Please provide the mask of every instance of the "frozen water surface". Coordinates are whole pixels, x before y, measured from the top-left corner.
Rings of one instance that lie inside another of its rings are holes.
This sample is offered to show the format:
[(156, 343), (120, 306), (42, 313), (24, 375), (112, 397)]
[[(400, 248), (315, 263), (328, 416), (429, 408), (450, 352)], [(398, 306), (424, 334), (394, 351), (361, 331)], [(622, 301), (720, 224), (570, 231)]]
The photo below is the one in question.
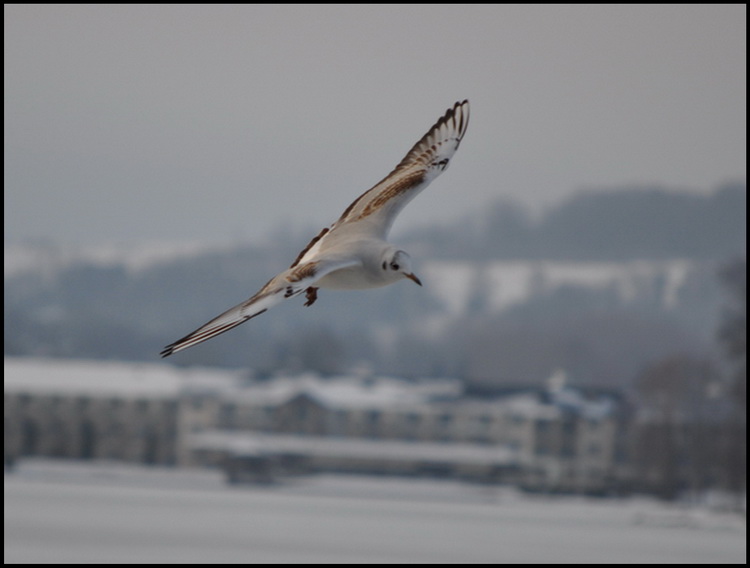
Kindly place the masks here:
[(508, 489), (472, 486), (453, 482), (323, 476), (270, 487), (229, 487), (216, 473), (151, 470), (135, 468), (23, 463), (17, 472), (5, 475), (5, 562), (105, 563), (118, 562), (346, 563), (463, 562), (584, 562), (695, 563), (746, 562), (745, 523), (737, 516), (674, 508), (644, 500), (613, 501), (564, 498), (551, 500), (526, 497)]

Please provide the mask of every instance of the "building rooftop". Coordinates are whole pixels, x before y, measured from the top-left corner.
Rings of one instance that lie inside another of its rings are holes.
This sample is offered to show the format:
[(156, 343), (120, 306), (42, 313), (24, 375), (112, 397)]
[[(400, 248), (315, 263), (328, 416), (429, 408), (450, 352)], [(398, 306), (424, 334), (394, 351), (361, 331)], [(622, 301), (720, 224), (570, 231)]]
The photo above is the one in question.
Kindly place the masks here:
[(542, 420), (556, 419), (561, 413), (568, 412), (592, 419), (604, 418), (615, 410), (616, 400), (606, 396), (585, 396), (581, 391), (557, 381), (552, 388), (515, 390), (502, 395), (466, 396), (461, 382), (453, 379), (408, 380), (389, 377), (363, 377), (354, 375), (325, 378), (310, 373), (292, 376), (284, 375), (262, 380), (249, 380), (247, 370), (226, 370), (207, 368), (180, 368), (162, 363), (141, 363), (56, 359), (4, 358), (4, 387), (6, 393), (102, 397), (175, 399), (181, 396), (212, 396), (228, 401), (256, 406), (278, 406), (303, 394), (328, 409), (368, 409), (377, 410), (428, 405), (439, 408), (441, 404), (454, 410), (457, 404), (464, 408), (488, 413), (509, 411), (518, 415)]
[(102, 361), (54, 359), (12, 358), (5, 357), (4, 362), (4, 392), (46, 395), (72, 395), (98, 397), (146, 398), (173, 398), (188, 390), (219, 389), (236, 388), (239, 376), (238, 372), (203, 369), (182, 370), (169, 365)]

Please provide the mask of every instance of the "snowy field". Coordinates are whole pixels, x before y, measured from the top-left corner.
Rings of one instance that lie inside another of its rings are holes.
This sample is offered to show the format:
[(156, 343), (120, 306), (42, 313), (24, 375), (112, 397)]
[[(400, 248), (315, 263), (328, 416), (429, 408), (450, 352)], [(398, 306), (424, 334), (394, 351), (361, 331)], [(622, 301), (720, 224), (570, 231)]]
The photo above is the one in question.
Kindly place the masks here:
[(645, 500), (610, 501), (575, 498), (544, 499), (525, 496), (506, 488), (472, 486), (455, 482), (327, 476), (303, 479), (272, 487), (229, 487), (217, 473), (180, 471), (96, 464), (84, 465), (41, 460), (22, 462), (14, 472), (5, 475), (5, 563), (111, 563), (115, 562), (178, 563), (403, 563), (408, 562), (567, 563), (746, 563), (745, 521), (735, 515), (672, 507)]

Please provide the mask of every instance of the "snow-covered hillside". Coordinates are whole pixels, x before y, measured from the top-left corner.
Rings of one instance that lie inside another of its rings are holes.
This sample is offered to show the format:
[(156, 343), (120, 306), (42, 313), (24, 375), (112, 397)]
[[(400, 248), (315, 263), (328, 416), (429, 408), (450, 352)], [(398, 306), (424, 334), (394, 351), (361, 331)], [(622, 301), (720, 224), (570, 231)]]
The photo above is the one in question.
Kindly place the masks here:
[(230, 248), (227, 244), (211, 244), (203, 242), (185, 242), (154, 241), (138, 244), (125, 244), (107, 243), (99, 245), (82, 247), (41, 242), (5, 243), (4, 248), (4, 279), (29, 273), (48, 274), (75, 264), (105, 267), (121, 266), (129, 273), (141, 271), (164, 262), (170, 262)]
[(619, 299), (624, 302), (634, 301), (644, 294), (657, 294), (662, 307), (669, 309), (676, 307), (678, 293), (685, 283), (688, 273), (696, 265), (689, 260), (676, 259), (663, 261), (587, 262), (537, 261), (496, 261), (484, 263), (453, 261), (427, 261), (420, 269), (431, 291), (453, 315), (467, 312), (471, 301), (483, 300), (483, 307), (493, 312), (499, 312), (509, 307), (527, 302), (536, 294), (549, 294), (559, 288), (567, 286), (599, 290), (613, 290)]
[[(425, 285), (420, 288), (406, 282), (376, 290), (352, 292), (324, 291), (315, 307), (305, 309), (298, 300), (287, 302), (249, 324), (185, 353), (181, 361), (222, 366), (250, 366), (261, 370), (310, 368), (325, 374), (345, 370), (364, 362), (378, 371), (412, 376), (472, 374), (485, 377), (543, 378), (558, 366), (587, 381), (605, 380), (611, 384), (631, 379), (635, 370), (652, 360), (675, 352), (716, 353), (716, 333), (725, 301), (718, 273), (722, 262), (692, 259), (606, 261), (441, 259), (414, 253), (415, 270)], [(155, 360), (161, 347), (253, 293), (278, 270), (283, 269), (294, 254), (276, 242), (263, 247), (157, 243), (80, 249), (34, 244), (5, 246), (5, 352), (10, 355)]]

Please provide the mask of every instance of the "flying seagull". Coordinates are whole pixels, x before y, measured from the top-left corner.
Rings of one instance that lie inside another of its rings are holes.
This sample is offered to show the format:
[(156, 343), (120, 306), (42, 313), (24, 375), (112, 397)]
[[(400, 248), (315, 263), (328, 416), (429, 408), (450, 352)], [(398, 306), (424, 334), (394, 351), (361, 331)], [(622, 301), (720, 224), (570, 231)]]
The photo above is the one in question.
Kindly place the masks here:
[(422, 286), (419, 278), (412, 272), (410, 255), (385, 241), (387, 234), (400, 210), (447, 168), (466, 131), (469, 118), (469, 101), (455, 103), (411, 149), (393, 171), (377, 184), (357, 198), (331, 226), (322, 230), (300, 253), (289, 268), (274, 277), (249, 299), (228, 310), (184, 337), (165, 347), (160, 356), (165, 357), (198, 344), (227, 331), (264, 312), (284, 300), (306, 292), (306, 307), (316, 302), (318, 288), (339, 289), (364, 289), (384, 286), (406, 278)]

